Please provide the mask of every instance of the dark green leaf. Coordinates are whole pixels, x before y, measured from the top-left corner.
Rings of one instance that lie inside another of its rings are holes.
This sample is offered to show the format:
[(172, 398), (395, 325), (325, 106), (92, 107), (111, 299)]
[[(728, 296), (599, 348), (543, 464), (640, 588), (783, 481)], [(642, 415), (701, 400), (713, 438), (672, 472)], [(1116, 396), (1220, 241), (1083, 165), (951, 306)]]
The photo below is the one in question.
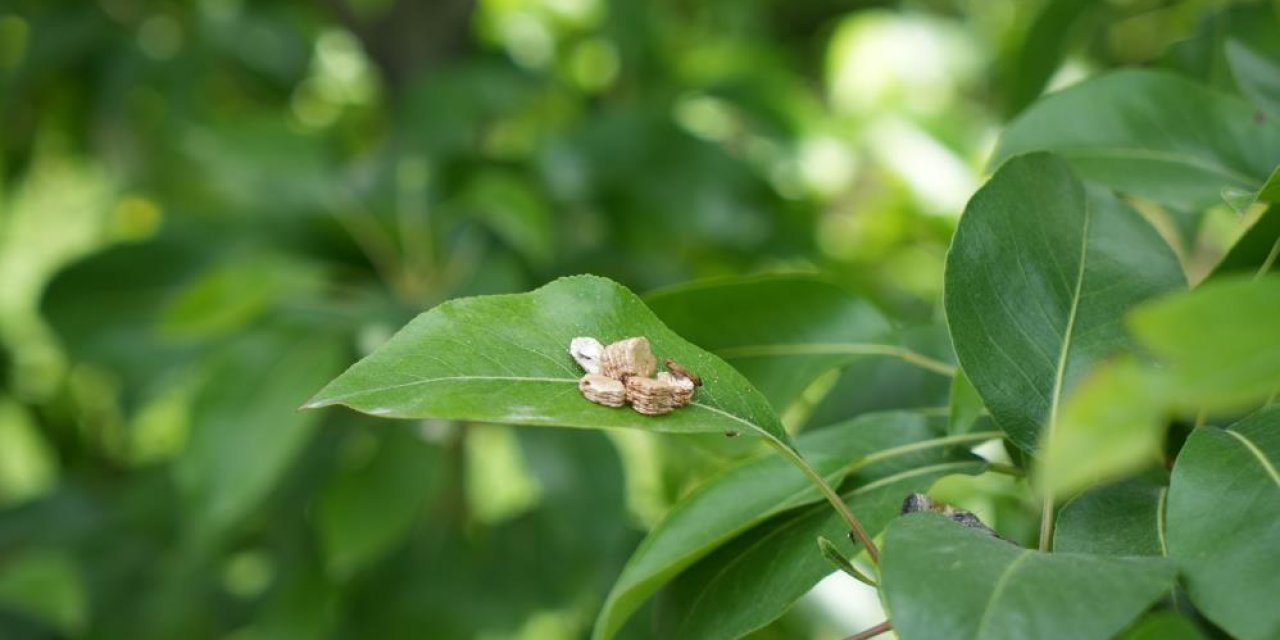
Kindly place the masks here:
[(1041, 93), (1066, 56), (1070, 37), (1082, 18), (1087, 15), (1100, 3), (1096, 0), (1051, 0), (1039, 13), (1025, 34), (1019, 46), (1011, 51), (1005, 64), (1008, 68), (1005, 81), (1008, 94), (1006, 112), (1010, 115), (1017, 114), (1034, 101)]
[(1067, 158), (1084, 177), (1117, 189), (1173, 205), (1200, 207), (1220, 202), (1222, 190), (1227, 187), (1256, 192), (1280, 161), (1280, 122), (1256, 119), (1253, 107), (1239, 98), (1218, 92), (1172, 74), (1141, 70), (1117, 71), (1050, 95), (1028, 109), (1005, 130), (995, 156), (996, 162), (1027, 151), (1054, 151)]
[[(790, 440), (764, 398), (730, 366), (669, 330), (632, 292), (607, 279), (591, 276), (563, 278), (530, 293), (474, 297), (447, 302), (419, 316), (381, 347), (334, 380), (306, 405), (311, 408), (340, 404), (374, 415), (404, 418), (443, 418), (517, 424), (593, 428), (633, 428), (665, 432), (710, 432), (745, 431), (783, 443)], [(576, 385), (583, 373), (567, 352), (571, 339), (588, 335), (606, 343), (635, 335), (648, 337), (658, 358), (673, 358), (705, 380), (692, 404), (665, 416), (646, 416), (626, 408), (605, 408), (583, 398)]]
[(1145, 616), (1119, 636), (1119, 640), (1200, 640), (1204, 637), (1192, 621), (1172, 611), (1161, 611)]
[[(663, 596), (657, 619), (664, 638), (696, 640), (726, 640), (739, 638), (779, 617), (824, 577), (832, 572), (830, 566), (812, 542), (818, 535), (836, 540), (842, 551), (851, 556), (855, 550), (848, 541), (847, 526), (828, 506), (816, 505), (804, 510), (779, 517), (746, 533), (683, 573)], [(855, 475), (857, 487), (841, 493), (873, 537), (899, 515), (905, 496), (926, 490), (941, 477), (954, 473), (980, 473), (986, 464), (935, 451), (935, 462), (873, 479)]]
[(1250, 275), (1269, 272), (1276, 269), (1280, 252), (1280, 205), (1273, 205), (1261, 214), (1240, 237), (1214, 269), (1209, 278), (1215, 278), (1235, 274), (1245, 274)]
[(1033, 638), (1072, 640), (1103, 640), (1114, 636), (1174, 585), (1175, 567), (1164, 559), (1107, 557), (1073, 553), (1045, 553), (1026, 549), (959, 524), (938, 514), (922, 513), (901, 517), (887, 529), (882, 562), (882, 593), (896, 631), (903, 640), (978, 638), (985, 640)]
[(203, 535), (214, 535), (235, 522), (262, 499), (308, 441), (320, 415), (297, 411), (295, 403), (339, 369), (344, 350), (335, 340), (321, 336), (282, 332), (251, 336), (225, 349), (195, 401), (188, 446), (174, 467), (195, 520), (191, 523)]
[(1131, 345), (1119, 320), (1130, 307), (1149, 297), (1186, 286), (1179, 261), (1158, 233), (1133, 210), (1105, 192), (1086, 190), (1065, 162), (1045, 153), (1010, 159), (971, 200), (960, 223), (947, 260), (945, 307), (955, 349), (962, 366), (999, 425), (1022, 449), (1033, 449), (1043, 428), (1053, 429), (1062, 396), (1097, 362)]
[(892, 342), (892, 327), (876, 307), (815, 276), (784, 275), (709, 281), (662, 290), (646, 297), (646, 301), (663, 322), (693, 343), (716, 354), (742, 372), (768, 398), (777, 412), (785, 411), (817, 377), (852, 360), (872, 355), (901, 357), (903, 350)]
[(379, 438), (357, 431), (355, 446), (369, 445), (376, 448), (362, 460), (347, 464), (330, 478), (319, 499), (317, 523), (328, 570), (336, 577), (345, 577), (382, 555), (407, 534), (431, 496), (443, 488), (443, 472), (447, 469), (445, 459), (438, 448), (427, 445), (406, 425), (395, 427), (377, 426), (388, 431)]
[[(596, 622), (595, 638), (611, 638), (646, 598), (683, 569), (750, 528), (787, 509), (820, 500), (820, 495), (808, 480), (781, 457), (771, 455), (743, 463), (710, 480), (676, 505), (639, 546), (616, 582)], [(937, 450), (963, 442), (975, 442), (980, 436), (953, 438), (939, 437), (922, 416), (908, 413), (886, 413), (867, 416), (806, 434), (797, 441), (800, 450), (819, 473), (835, 485), (847, 473), (925, 463), (938, 460)]]
[(1275, 548), (1280, 535), (1280, 407), (1272, 407), (1255, 413), (1224, 430), (1211, 427), (1197, 428), (1188, 439), (1175, 464), (1168, 495), (1167, 536), (1169, 555), (1179, 563), (1190, 598), (1209, 619), (1236, 637), (1247, 639), (1276, 638), (1280, 633), (1280, 607), (1275, 606), (1276, 594), (1280, 592), (1280, 561)]
[(1062, 507), (1054, 533), (1054, 551), (1061, 552), (1088, 553), (1099, 555), (1132, 556), (1166, 556), (1164, 537), (1164, 512), (1167, 487), (1145, 479), (1134, 479), (1097, 488), (1080, 495)]

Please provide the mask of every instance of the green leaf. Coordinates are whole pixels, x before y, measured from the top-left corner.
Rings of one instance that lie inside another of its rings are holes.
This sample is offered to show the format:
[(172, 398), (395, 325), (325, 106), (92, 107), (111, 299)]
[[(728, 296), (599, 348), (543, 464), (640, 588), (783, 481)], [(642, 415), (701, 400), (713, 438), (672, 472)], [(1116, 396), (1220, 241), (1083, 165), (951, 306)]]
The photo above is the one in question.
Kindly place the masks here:
[(1239, 39), (1229, 39), (1225, 46), (1225, 54), (1236, 80), (1244, 94), (1273, 118), (1280, 118), (1280, 63), (1255, 50)]
[(1280, 202), (1280, 165), (1272, 173), (1256, 194), (1256, 201), (1260, 202), (1275, 203)]
[(1161, 461), (1165, 422), (1165, 403), (1157, 377), (1127, 356), (1102, 364), (1087, 375), (1071, 393), (1062, 410), (1057, 425), (1042, 442), (1037, 475), (1041, 488), (1055, 496), (1072, 494), (1090, 485), (1120, 478)]
[(34, 550), (24, 553), (8, 555), (0, 565), (0, 607), (10, 608), (23, 612), (52, 626), (71, 636), (77, 635), (83, 630), (89, 614), (88, 600), (82, 575), (71, 557), (65, 552), (57, 550)]
[(1204, 637), (1191, 620), (1171, 611), (1160, 611), (1145, 616), (1119, 636), (1119, 640), (1200, 640)]
[(1027, 151), (1054, 151), (1070, 161), (1084, 177), (1123, 191), (1173, 205), (1195, 208), (1219, 203), (1222, 190), (1227, 187), (1256, 192), (1280, 161), (1280, 123), (1256, 118), (1253, 106), (1240, 99), (1168, 73), (1143, 70), (1125, 70), (1107, 74), (1048, 96), (1028, 109), (1005, 129), (994, 157), (994, 163)]
[(948, 433), (957, 434), (969, 432), (973, 429), (986, 409), (981, 397), (964, 372), (960, 371), (953, 379), (950, 395)]
[[(428, 501), (443, 488), (446, 461), (439, 448), (427, 445), (407, 425), (392, 427), (377, 425), (387, 432), (379, 438), (357, 431), (347, 452), (349, 457), (361, 458), (348, 462), (329, 478), (319, 498), (316, 522), (327, 567), (331, 575), (343, 578), (382, 556), (407, 535)], [(365, 453), (359, 449), (373, 447), (373, 452)]]
[[(804, 476), (781, 457), (770, 455), (735, 466), (702, 485), (673, 508), (637, 548), (612, 589), (598, 617), (594, 638), (612, 638), (622, 627), (628, 618), (653, 592), (685, 568), (748, 529), (785, 510), (820, 500), (820, 494)], [(888, 465), (917, 464), (937, 458), (932, 451), (981, 437), (953, 438), (938, 437), (925, 418), (905, 411), (870, 415), (803, 435), (796, 444), (814, 468), (835, 485), (847, 473)]]
[[(403, 418), (438, 418), (529, 425), (593, 428), (632, 428), (675, 433), (745, 431), (785, 444), (789, 439), (765, 398), (729, 365), (673, 333), (631, 292), (610, 280), (593, 276), (562, 278), (531, 293), (474, 297), (449, 301), (417, 317), (380, 348), (347, 370), (307, 403), (307, 409), (340, 404), (373, 415)], [(567, 352), (571, 339), (588, 335), (606, 343), (632, 336), (647, 336), (658, 358), (673, 358), (705, 380), (691, 405), (663, 416), (646, 416), (625, 408), (607, 408), (585, 400), (576, 385), (583, 373)]]
[(1046, 553), (1025, 549), (954, 522), (938, 514), (922, 513), (901, 517), (886, 530), (882, 567), (882, 593), (895, 629), (903, 640), (978, 638), (985, 640), (1028, 638), (1084, 640), (1112, 638), (1173, 586), (1175, 571), (1171, 563), (1159, 558), (1109, 557), (1072, 553)]
[(1138, 478), (1097, 488), (1076, 497), (1061, 508), (1054, 532), (1054, 550), (1058, 552), (1087, 553), (1099, 555), (1130, 556), (1165, 556), (1164, 514), (1167, 487), (1147, 479)]
[(820, 278), (804, 274), (725, 279), (689, 284), (655, 292), (645, 300), (663, 322), (690, 341), (724, 359), (745, 375), (768, 399), (778, 413), (787, 410), (816, 378), (828, 371), (867, 356), (901, 356), (903, 350), (892, 342), (892, 327), (880, 311), (871, 304)]
[(338, 342), (324, 337), (281, 331), (252, 335), (224, 349), (207, 382), (195, 400), (187, 449), (175, 464), (175, 473), (194, 517), (193, 530), (210, 537), (233, 525), (265, 496), (308, 441), (318, 421), (318, 414), (295, 411), (296, 403), (339, 369), (344, 350)]
[[(834, 540), (849, 557), (856, 549), (848, 542), (847, 525), (825, 505), (815, 506), (779, 517), (747, 532), (684, 572), (663, 595), (657, 617), (662, 638), (697, 640), (728, 640), (740, 638), (778, 618), (824, 577), (832, 573), (828, 562), (812, 543), (819, 535)], [(935, 453), (933, 462), (880, 477), (858, 475), (842, 495), (873, 537), (899, 515), (904, 498), (912, 493), (925, 491), (943, 476), (959, 473), (975, 474), (985, 469), (985, 463), (960, 456)]]
[(944, 305), (958, 359), (996, 421), (1016, 445), (1029, 451), (1036, 446), (1042, 429), (1053, 430), (1062, 398), (1095, 363), (1131, 346), (1119, 319), (1130, 307), (1147, 298), (1186, 286), (1178, 259), (1155, 230), (1133, 210), (1109, 194), (1085, 189), (1065, 162), (1045, 153), (1010, 159), (971, 200), (959, 224), (947, 259)]
[(1280, 316), (1280, 275), (1257, 279), (1237, 276), (1208, 282), (1193, 291), (1160, 299), (1135, 309), (1128, 319), (1131, 330), (1142, 346), (1162, 360), (1164, 367), (1159, 373), (1168, 388), (1163, 391), (1168, 399), (1190, 409), (1201, 407), (1235, 410), (1246, 408), (1280, 389), (1280, 340), (1276, 339), (1277, 320)]
[(1277, 268), (1280, 255), (1280, 205), (1273, 205), (1263, 212), (1236, 241), (1214, 269), (1209, 278), (1213, 279), (1235, 274), (1250, 274), (1267, 273)]
[(1224, 430), (1211, 427), (1198, 428), (1191, 434), (1178, 457), (1172, 475), (1168, 496), (1167, 535), (1169, 554), (1180, 564), (1189, 596), (1206, 617), (1236, 637), (1247, 639), (1276, 638), (1280, 633), (1280, 608), (1275, 606), (1275, 595), (1280, 592), (1280, 573), (1275, 544), (1280, 538), (1280, 415), (1280, 407), (1272, 407), (1255, 413)]

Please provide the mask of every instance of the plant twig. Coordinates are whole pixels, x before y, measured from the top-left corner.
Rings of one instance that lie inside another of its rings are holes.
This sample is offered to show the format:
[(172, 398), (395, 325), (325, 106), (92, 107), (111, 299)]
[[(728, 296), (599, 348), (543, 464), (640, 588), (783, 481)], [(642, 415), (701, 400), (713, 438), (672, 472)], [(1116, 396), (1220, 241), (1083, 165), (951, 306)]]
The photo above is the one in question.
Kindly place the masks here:
[(773, 438), (769, 438), (768, 442), (786, 458), (800, 469), (819, 490), (845, 521), (856, 540), (865, 547), (873, 564), (878, 564), (879, 558), (879, 550), (861, 523), (838, 494), (812, 466), (794, 450), (784, 443)]
[(1051, 491), (1046, 490), (1043, 498), (1041, 520), (1040, 524), (1038, 550), (1044, 552), (1049, 551), (1053, 527), (1054, 498)]
[(892, 630), (892, 625), (891, 621), (886, 621), (864, 630), (845, 639), (846, 640), (866, 640)]

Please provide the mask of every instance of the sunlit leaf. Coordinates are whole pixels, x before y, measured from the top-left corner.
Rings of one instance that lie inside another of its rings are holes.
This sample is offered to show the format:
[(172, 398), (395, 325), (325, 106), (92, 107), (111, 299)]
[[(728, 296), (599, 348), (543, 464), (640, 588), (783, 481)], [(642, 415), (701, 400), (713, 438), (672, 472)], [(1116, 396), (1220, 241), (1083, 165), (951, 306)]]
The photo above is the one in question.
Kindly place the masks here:
[[(310, 408), (340, 404), (374, 415), (404, 418), (443, 418), (514, 424), (595, 428), (632, 428), (666, 432), (744, 432), (781, 442), (789, 440), (765, 399), (729, 365), (684, 340), (661, 323), (635, 295), (614, 282), (593, 275), (560, 279), (531, 293), (475, 297), (447, 302), (415, 319), (380, 348), (335, 379), (306, 405)], [(662, 416), (645, 416), (626, 408), (607, 408), (583, 399), (576, 385), (583, 373), (567, 351), (571, 339), (581, 336), (594, 337), (606, 343), (633, 336), (647, 336), (658, 359), (674, 358), (704, 380), (691, 405)]]
[(1056, 496), (1068, 495), (1093, 484), (1116, 479), (1160, 462), (1164, 433), (1166, 404), (1158, 378), (1131, 358), (1120, 358), (1103, 364), (1086, 375), (1065, 401), (1056, 426), (1041, 443), (1037, 480), (1042, 489)]
[(1255, 279), (1245, 275), (1211, 281), (1190, 292), (1166, 297), (1141, 306), (1130, 315), (1128, 324), (1143, 347), (1161, 359), (1164, 367), (1159, 373), (1168, 387), (1164, 392), (1171, 402), (1193, 410), (1199, 405), (1229, 410), (1249, 407), (1251, 403), (1266, 399), (1280, 387), (1280, 340), (1276, 340), (1276, 328), (1280, 322), (1280, 276), (1271, 276)]

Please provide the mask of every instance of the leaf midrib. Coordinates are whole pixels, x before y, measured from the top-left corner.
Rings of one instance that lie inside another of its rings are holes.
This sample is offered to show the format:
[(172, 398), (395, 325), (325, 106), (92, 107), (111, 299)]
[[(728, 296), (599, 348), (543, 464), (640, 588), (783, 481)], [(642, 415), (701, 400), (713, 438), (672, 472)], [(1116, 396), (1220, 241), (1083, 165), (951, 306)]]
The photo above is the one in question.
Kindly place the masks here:
[(1262, 451), (1247, 437), (1235, 431), (1229, 429), (1224, 431), (1235, 438), (1245, 446), (1269, 475), (1278, 488), (1280, 488), (1280, 473), (1273, 464), (1267, 459)]
[(980, 640), (985, 637), (985, 630), (990, 620), (990, 616), (1013, 574), (1023, 561), (1035, 553), (1032, 549), (1023, 549), (1018, 556), (1007, 566), (998, 579), (984, 608), (982, 616), (974, 636), (974, 640)]
[(1049, 420), (1046, 433), (1041, 437), (1047, 442), (1054, 434), (1059, 418), (1062, 393), (1065, 381), (1065, 373), (1074, 331), (1074, 324), (1078, 314), (1085, 276), (1088, 256), (1089, 233), (1092, 217), (1092, 206), (1086, 194), (1084, 217), (1081, 235), (1081, 248), (1075, 288), (1059, 354), (1059, 358), (1055, 371), (1054, 387), (1051, 397)]

